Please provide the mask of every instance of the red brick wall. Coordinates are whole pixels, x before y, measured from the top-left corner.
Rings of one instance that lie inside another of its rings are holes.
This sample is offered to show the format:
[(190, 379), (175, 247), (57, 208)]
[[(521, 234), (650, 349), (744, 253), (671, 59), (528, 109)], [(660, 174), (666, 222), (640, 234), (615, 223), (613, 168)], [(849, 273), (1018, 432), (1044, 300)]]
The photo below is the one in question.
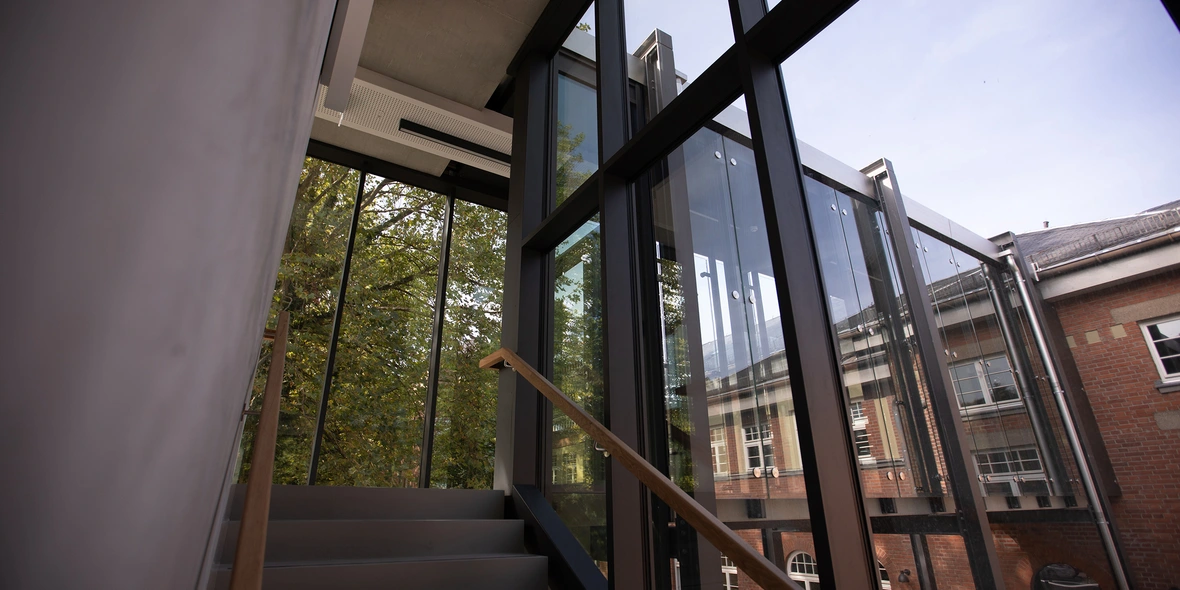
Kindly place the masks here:
[[(1180, 585), (1180, 430), (1162, 430), (1156, 421), (1155, 413), (1180, 410), (1180, 393), (1162, 394), (1153, 386), (1159, 375), (1138, 324), (1134, 321), (1120, 324), (1127, 336), (1116, 338), (1111, 310), (1180, 293), (1180, 272), (1173, 271), (1156, 276), (1054, 303), (1066, 335), (1073, 338), (1075, 346), (1071, 349), (1123, 491), (1123, 496), (1113, 500), (1113, 512), (1132, 571), (1133, 580), (1139, 590), (1163, 590)], [(1099, 342), (1088, 343), (1086, 332), (1097, 332)]]

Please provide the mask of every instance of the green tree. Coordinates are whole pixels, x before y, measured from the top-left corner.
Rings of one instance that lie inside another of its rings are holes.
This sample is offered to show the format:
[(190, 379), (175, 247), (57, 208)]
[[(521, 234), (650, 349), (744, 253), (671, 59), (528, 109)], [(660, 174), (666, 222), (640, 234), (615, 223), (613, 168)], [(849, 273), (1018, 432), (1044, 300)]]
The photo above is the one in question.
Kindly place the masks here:
[[(368, 176), (363, 190), (320, 458), (317, 483), (328, 485), (410, 486), (417, 485), (443, 219), (446, 197), (379, 177)], [(292, 312), (276, 464), (275, 483), (298, 484), (306, 480), (343, 263), (360, 174), (356, 171), (307, 157), (298, 188), (271, 309), (272, 322), (280, 309)], [(449, 475), (441, 485), (453, 487), (490, 487), (495, 407), (495, 375), (478, 371), (478, 359), (498, 345), (505, 226), (502, 212), (463, 203), (456, 210), (448, 300), (440, 381), (440, 417), (449, 441), (436, 445), (435, 459)], [(269, 346), (263, 348), (250, 407), (257, 409), (268, 370)], [(242, 482), (246, 478), (256, 419), (250, 419), (244, 432)], [(464, 400), (462, 404), (448, 404), (451, 398)]]

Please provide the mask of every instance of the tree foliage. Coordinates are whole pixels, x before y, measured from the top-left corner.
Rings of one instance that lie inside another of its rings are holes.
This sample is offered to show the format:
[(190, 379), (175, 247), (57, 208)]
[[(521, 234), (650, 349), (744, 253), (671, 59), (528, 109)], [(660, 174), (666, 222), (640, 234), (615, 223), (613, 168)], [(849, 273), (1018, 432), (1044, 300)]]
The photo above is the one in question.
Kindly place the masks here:
[[(317, 483), (326, 485), (417, 486), (446, 198), (424, 190), (370, 175), (363, 188), (320, 456)], [(274, 483), (297, 484), (306, 481), (345, 253), (360, 174), (354, 170), (307, 157), (298, 188), (271, 311), (290, 310), (291, 324)], [(498, 344), (505, 222), (499, 211), (464, 203), (456, 208), (441, 362), (437, 435), (433, 461), (436, 485), (455, 487), (490, 487), (494, 442), (495, 378), (477, 373), (479, 359)], [(268, 367), (268, 351), (264, 350), (251, 404), (258, 406)], [(244, 480), (254, 433), (249, 423), (243, 436)]]

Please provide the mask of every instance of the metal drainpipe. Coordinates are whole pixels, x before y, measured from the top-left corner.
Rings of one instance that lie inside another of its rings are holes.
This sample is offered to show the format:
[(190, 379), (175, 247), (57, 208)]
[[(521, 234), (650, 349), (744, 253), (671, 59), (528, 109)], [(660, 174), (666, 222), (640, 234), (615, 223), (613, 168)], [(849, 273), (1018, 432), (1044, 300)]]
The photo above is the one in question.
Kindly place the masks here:
[[(1011, 358), (1015, 375), (1025, 395), (1032, 395), (1033, 390), (1030, 386), (1024, 366), (1016, 352), (1014, 336), (1006, 312), (1008, 308), (1001, 298), (1006, 297), (991, 275), (990, 266), (983, 274), (989, 291), (1002, 336)], [(1048, 421), (1039, 408), (1044, 406), (1029, 402), (1024, 406), (1030, 415), (1030, 420), (1038, 445), (1047, 452), (1051, 448), (1049, 437), (1044, 428)], [(1051, 488), (1055, 495), (1062, 495), (1062, 482), (1065, 481), (1064, 475), (1058, 472), (1056, 459), (1045, 455), (1044, 463), (1049, 473)]]
[(1009, 252), (1005, 257), (1010, 268), (1014, 275), (1021, 299), (1027, 312), (1029, 323), (1053, 393), (1071, 449), (1076, 459), (1080, 477), (1105, 550), (1112, 567), (1112, 573), (1119, 590), (1129, 590), (1125, 569), (1117, 549), (1106, 510), (1100, 498), (1099, 493), (1081, 443), (1071, 411), (1064, 397), (1064, 391), (1050, 355), (1044, 333), (1033, 309), (1031, 299), (1025, 279), (1013, 255)]

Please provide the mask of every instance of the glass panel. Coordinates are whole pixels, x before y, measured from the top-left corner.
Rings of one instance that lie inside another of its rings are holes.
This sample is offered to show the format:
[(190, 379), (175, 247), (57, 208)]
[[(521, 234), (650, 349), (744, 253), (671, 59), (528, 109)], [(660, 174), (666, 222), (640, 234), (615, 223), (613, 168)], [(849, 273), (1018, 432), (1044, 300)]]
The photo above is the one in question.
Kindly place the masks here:
[(1180, 320), (1172, 320), (1151, 325), (1148, 329), (1152, 339), (1156, 341), (1168, 339), (1180, 338)]
[[(336, 303), (360, 172), (313, 158), (305, 158), (277, 277), (268, 324), (274, 326), (279, 311), (290, 311), (290, 324), (285, 365), (286, 380), (284, 386), (275, 458), (274, 484), (305, 484), (306, 480)], [(240, 467), (237, 482), (244, 483), (247, 479), (258, 416), (248, 416), (242, 436)], [(262, 349), (248, 408), (259, 411), (269, 367), (270, 343)]]
[[(670, 478), (717, 513), (733, 519), (786, 518), (807, 519), (806, 498), (777, 297), (752, 151), (744, 137), (717, 123), (709, 123), (647, 173), (651, 183), (634, 187), (639, 194), (649, 194), (652, 202), (663, 349), (665, 412), (661, 436), (667, 445), (667, 468)], [(702, 547), (684, 521), (668, 514), (668, 526), (676, 530), (668, 556), (675, 559), (682, 588), (714, 588), (724, 583), (711, 548)], [(740, 110), (731, 109), (726, 116), (746, 118)]]
[[(837, 336), (846, 398), (853, 409), (852, 434), (856, 445), (866, 499), (943, 495), (944, 455), (935, 443), (925, 381), (919, 378), (906, 304), (902, 296), (890, 239), (883, 230), (883, 216), (875, 203), (833, 188), (820, 176), (810, 172), (804, 181), (830, 316)], [(967, 364), (953, 369), (954, 378), (982, 396), (976, 365)], [(905, 513), (925, 513), (929, 509), (924, 502), (892, 504), (893, 511)]]
[[(645, 63), (648, 93), (648, 117), (654, 116), (686, 86), (690, 84), (732, 45), (734, 41), (728, 3), (723, 0), (701, 0), (688, 5), (672, 0), (626, 0), (625, 5), (626, 50)], [(656, 31), (663, 33), (660, 44), (655, 42)]]
[(434, 310), (446, 197), (375, 176), (368, 176), (364, 191), (342, 321), (317, 478), (320, 485), (417, 487)]
[(497, 210), (456, 200), (453, 220), (446, 293), (445, 314), (436, 405), (435, 435), (431, 465), (431, 483), (433, 487), (491, 489), (493, 477), (498, 378), (494, 372), (479, 369), (479, 361), (500, 346), (501, 311), (506, 241), (506, 214)]
[(594, 84), (594, 70), (572, 59), (561, 58), (557, 60), (559, 69), (557, 86), (556, 197), (555, 206), (562, 202), (589, 178), (598, 167), (597, 99)]
[[(598, 219), (596, 215), (562, 242), (553, 253), (555, 276), (553, 307), (553, 361), (552, 380), (555, 385), (596, 419), (603, 420), (602, 321), (600, 241)], [(550, 443), (552, 476), (548, 494), (551, 504), (582, 545), (605, 572), (608, 565), (606, 534), (605, 458), (591, 438), (560, 411), (553, 411)]]

